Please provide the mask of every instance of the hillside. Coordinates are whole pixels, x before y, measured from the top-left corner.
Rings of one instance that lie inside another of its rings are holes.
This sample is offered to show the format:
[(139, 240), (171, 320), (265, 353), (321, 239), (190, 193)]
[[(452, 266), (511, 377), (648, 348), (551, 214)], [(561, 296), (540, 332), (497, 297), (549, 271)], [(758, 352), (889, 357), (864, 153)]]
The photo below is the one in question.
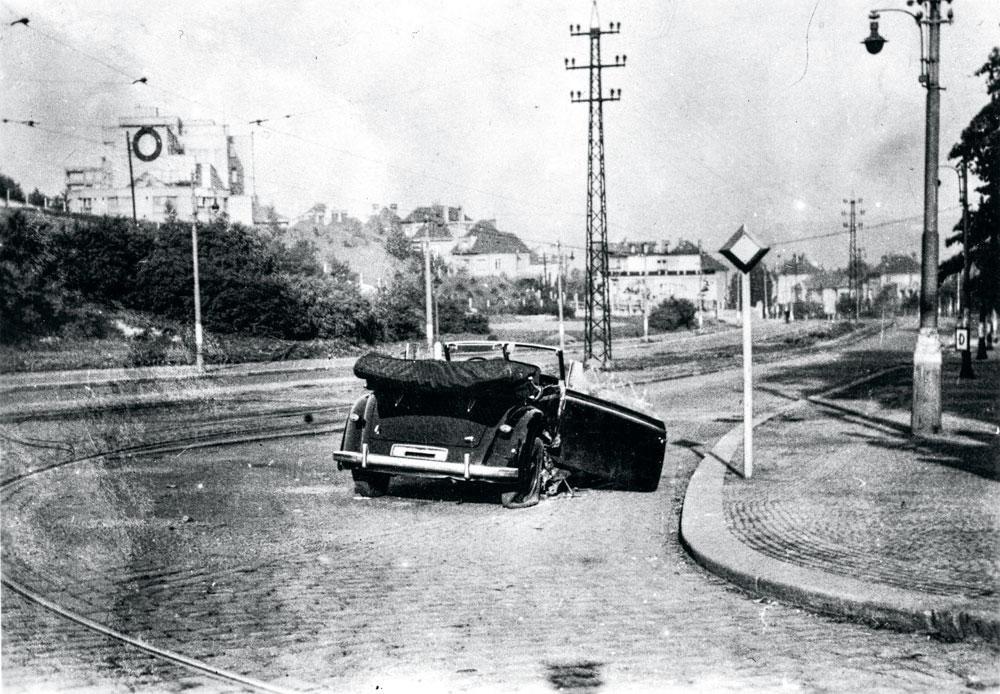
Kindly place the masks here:
[(284, 240), (289, 246), (302, 239), (316, 244), (319, 258), (323, 261), (336, 260), (347, 264), (353, 272), (357, 272), (362, 283), (368, 285), (378, 285), (380, 278), (383, 285), (390, 281), (396, 272), (403, 269), (404, 263), (387, 252), (384, 243), (384, 237), (375, 231), (376, 225), (363, 225), (355, 218), (343, 217), (341, 222), (335, 219), (328, 223), (320, 221), (300, 221), (290, 226), (285, 233)]

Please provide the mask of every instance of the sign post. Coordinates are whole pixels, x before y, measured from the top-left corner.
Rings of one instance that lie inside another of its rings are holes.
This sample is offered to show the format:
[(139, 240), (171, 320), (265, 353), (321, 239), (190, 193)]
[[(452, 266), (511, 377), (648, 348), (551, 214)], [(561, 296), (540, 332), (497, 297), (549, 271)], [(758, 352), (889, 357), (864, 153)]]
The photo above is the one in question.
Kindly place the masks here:
[(749, 479), (753, 471), (753, 456), (752, 433), (753, 428), (752, 347), (752, 312), (750, 273), (763, 256), (768, 252), (769, 248), (761, 244), (745, 230), (742, 224), (732, 237), (720, 248), (720, 253), (742, 273), (741, 282), (741, 300), (743, 359), (744, 460), (743, 471), (744, 478)]

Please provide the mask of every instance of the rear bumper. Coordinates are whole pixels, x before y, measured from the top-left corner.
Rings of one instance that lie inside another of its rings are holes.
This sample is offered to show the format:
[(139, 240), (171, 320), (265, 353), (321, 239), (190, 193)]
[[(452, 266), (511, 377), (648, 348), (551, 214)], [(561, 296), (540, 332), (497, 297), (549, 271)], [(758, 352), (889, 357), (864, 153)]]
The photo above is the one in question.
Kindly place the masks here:
[(470, 463), (469, 454), (465, 454), (465, 462), (438, 461), (368, 453), (368, 444), (362, 444), (362, 451), (335, 451), (332, 456), (338, 465), (338, 469), (362, 469), (377, 472), (432, 477), (444, 477), (459, 480), (501, 482), (516, 482), (521, 471), (515, 467), (496, 467)]

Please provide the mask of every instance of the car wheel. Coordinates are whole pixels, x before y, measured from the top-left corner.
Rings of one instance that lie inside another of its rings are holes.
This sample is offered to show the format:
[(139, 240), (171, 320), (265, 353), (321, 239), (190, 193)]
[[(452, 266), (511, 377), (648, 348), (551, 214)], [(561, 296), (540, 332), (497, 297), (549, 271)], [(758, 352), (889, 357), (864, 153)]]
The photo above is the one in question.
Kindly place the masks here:
[(352, 470), (352, 475), (354, 482), (355, 492), (358, 496), (367, 497), (377, 497), (385, 495), (388, 489), (391, 475), (383, 473), (378, 473), (359, 470)]
[(525, 479), (519, 483), (518, 488), (501, 493), (501, 502), (505, 508), (522, 508), (536, 505), (539, 501), (541, 489), (541, 477), (544, 466), (545, 450), (541, 439), (536, 437), (533, 441), (527, 462), (527, 474)]

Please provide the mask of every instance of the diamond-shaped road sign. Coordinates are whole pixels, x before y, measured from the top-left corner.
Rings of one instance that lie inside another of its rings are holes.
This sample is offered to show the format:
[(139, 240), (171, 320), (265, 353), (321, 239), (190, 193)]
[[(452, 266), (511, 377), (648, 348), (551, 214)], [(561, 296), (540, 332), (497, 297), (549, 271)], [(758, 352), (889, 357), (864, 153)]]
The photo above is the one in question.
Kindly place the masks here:
[(737, 268), (742, 272), (749, 273), (765, 254), (769, 251), (769, 247), (763, 245), (759, 242), (741, 225), (735, 233), (723, 246), (719, 252)]

